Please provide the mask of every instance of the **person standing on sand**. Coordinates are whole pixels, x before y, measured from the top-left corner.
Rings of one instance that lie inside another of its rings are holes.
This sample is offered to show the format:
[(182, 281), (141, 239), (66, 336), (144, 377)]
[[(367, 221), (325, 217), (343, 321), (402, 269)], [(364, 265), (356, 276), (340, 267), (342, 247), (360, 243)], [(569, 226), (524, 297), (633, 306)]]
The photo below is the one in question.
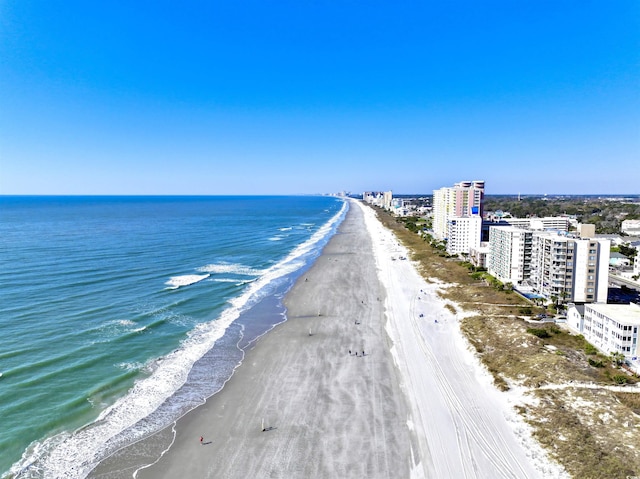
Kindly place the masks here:
[(200, 443), (202, 446), (203, 442), (203, 436), (200, 436)]

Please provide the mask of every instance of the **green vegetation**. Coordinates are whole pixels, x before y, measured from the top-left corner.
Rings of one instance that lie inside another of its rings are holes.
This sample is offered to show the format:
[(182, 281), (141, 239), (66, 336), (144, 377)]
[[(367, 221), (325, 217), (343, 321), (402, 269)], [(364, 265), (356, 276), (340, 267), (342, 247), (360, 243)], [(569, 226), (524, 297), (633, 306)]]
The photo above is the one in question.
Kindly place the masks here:
[(548, 338), (551, 336), (547, 329), (541, 328), (528, 328), (526, 331), (531, 334), (540, 338)]
[(584, 352), (588, 355), (594, 355), (598, 353), (598, 351), (596, 347), (589, 343), (585, 341), (584, 348)]

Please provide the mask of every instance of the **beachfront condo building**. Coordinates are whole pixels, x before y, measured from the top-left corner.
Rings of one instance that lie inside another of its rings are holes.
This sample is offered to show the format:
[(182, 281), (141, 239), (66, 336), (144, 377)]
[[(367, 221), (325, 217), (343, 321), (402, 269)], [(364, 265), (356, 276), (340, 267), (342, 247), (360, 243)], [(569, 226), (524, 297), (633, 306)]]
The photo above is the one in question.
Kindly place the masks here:
[(581, 238), (566, 236), (555, 233), (535, 233), (532, 237), (531, 271), (529, 282), (537, 292), (548, 298), (554, 297), (563, 302), (591, 303), (607, 301), (610, 245), (609, 240), (603, 239)]
[(476, 180), (474, 181), (464, 181), (457, 183), (452, 187), (445, 187), (434, 191), (433, 198), (433, 230), (435, 238), (447, 241), (447, 253), (452, 254), (469, 254), (472, 248), (479, 248), (482, 235), (482, 208), (484, 196), (484, 181)]
[(472, 249), (476, 249), (480, 247), (482, 223), (482, 218), (476, 214), (472, 216), (456, 217), (450, 218), (447, 224), (447, 241), (446, 250), (450, 255), (465, 254), (469, 254)]
[(616, 352), (624, 354), (627, 359), (635, 360), (639, 355), (638, 330), (640, 326), (640, 306), (636, 304), (605, 304), (598, 303), (580, 305), (570, 304), (567, 313), (567, 325), (575, 332), (584, 336), (586, 340), (606, 354)]
[(517, 285), (529, 279), (530, 275), (533, 236), (534, 232), (530, 230), (508, 226), (491, 226), (489, 230), (489, 252), (487, 260), (487, 269), (490, 274), (502, 282)]
[(482, 218), (483, 211), (484, 189), (484, 181), (476, 180), (474, 181), (464, 181), (457, 183), (452, 187), (444, 187), (433, 191), (433, 231), (437, 239), (443, 240), (447, 240), (450, 229), (450, 220), (454, 218), (461, 218), (475, 216)]

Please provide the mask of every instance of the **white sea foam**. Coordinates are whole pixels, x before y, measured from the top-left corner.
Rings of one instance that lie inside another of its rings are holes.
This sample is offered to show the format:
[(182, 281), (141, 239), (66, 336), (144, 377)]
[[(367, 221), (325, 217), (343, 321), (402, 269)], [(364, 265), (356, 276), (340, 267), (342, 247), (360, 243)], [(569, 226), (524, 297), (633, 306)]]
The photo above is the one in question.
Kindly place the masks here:
[(212, 274), (230, 274), (252, 276), (259, 276), (263, 274), (264, 270), (255, 269), (241, 264), (229, 263), (214, 263), (198, 268), (197, 271)]
[(143, 370), (141, 369), (145, 368), (145, 364), (144, 364), (140, 362), (123, 362), (116, 365), (119, 368), (126, 371), (139, 370)]
[(187, 286), (196, 283), (205, 279), (209, 277), (209, 274), (205, 274), (203, 275), (184, 275), (171, 277), (165, 284), (169, 286), (168, 290), (169, 289), (176, 289), (180, 287)]
[(210, 280), (214, 282), (227, 283), (233, 283), (237, 286), (241, 286), (248, 283), (254, 282), (257, 279), (253, 278), (255, 279), (240, 280), (236, 278), (214, 278)]
[(279, 235), (269, 238), (269, 241), (280, 241), (284, 239), (284, 237)]
[(283, 227), (278, 229), (280, 230), (278, 231), (288, 231), (292, 230), (292, 227)]
[(307, 240), (292, 251), (285, 259), (264, 271), (261, 277), (251, 283), (242, 295), (231, 300), (230, 305), (216, 320), (197, 325), (183, 342), (180, 348), (157, 361), (155, 371), (147, 378), (137, 381), (127, 395), (102, 412), (95, 422), (70, 434), (63, 433), (32, 445), (24, 454), (21, 460), (12, 467), (8, 474), (26, 477), (79, 479), (86, 477), (96, 463), (116, 447), (120, 447), (137, 437), (123, 437), (114, 444), (113, 439), (153, 412), (185, 383), (193, 364), (212, 348), (215, 343), (242, 312), (270, 293), (269, 284), (295, 271), (304, 265), (304, 258), (321, 240), (327, 236), (344, 215), (348, 207), (345, 201), (340, 211)]

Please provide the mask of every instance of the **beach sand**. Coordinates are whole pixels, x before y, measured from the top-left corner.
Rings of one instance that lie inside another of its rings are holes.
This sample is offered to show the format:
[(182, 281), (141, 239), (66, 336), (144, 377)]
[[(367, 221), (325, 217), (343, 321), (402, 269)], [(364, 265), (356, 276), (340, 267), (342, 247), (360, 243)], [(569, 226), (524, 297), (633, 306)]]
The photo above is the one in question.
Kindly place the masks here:
[(494, 386), (461, 335), (456, 316), (436, 294), (440, 285), (423, 280), (391, 233), (378, 222), (372, 210), (352, 200), (348, 215), (311, 269), (299, 279), (285, 299), (288, 320), (258, 340), (222, 391), (167, 429), (116, 454), (98, 467), (90, 477), (99, 478), (132, 477), (151, 445), (166, 444), (167, 451), (158, 461), (136, 473), (139, 478), (479, 478), (566, 478), (562, 470), (549, 462), (509, 403)]
[[(411, 465), (411, 434), (407, 424), (408, 410), (391, 353), (389, 340), (384, 330), (384, 292), (379, 282), (370, 237), (364, 228), (362, 209), (351, 206), (346, 218), (312, 267), (294, 286), (285, 299), (288, 319), (259, 340), (221, 392), (177, 422), (175, 442), (157, 463), (139, 472), (138, 478), (178, 477), (245, 478), (269, 478), (352, 477), (385, 478), (409, 477)], [(118, 454), (100, 466), (91, 477), (131, 477), (133, 470), (123, 459), (127, 452)], [(144, 442), (157, 440), (169, 443), (171, 432), (165, 431), (132, 447), (144, 450)]]

